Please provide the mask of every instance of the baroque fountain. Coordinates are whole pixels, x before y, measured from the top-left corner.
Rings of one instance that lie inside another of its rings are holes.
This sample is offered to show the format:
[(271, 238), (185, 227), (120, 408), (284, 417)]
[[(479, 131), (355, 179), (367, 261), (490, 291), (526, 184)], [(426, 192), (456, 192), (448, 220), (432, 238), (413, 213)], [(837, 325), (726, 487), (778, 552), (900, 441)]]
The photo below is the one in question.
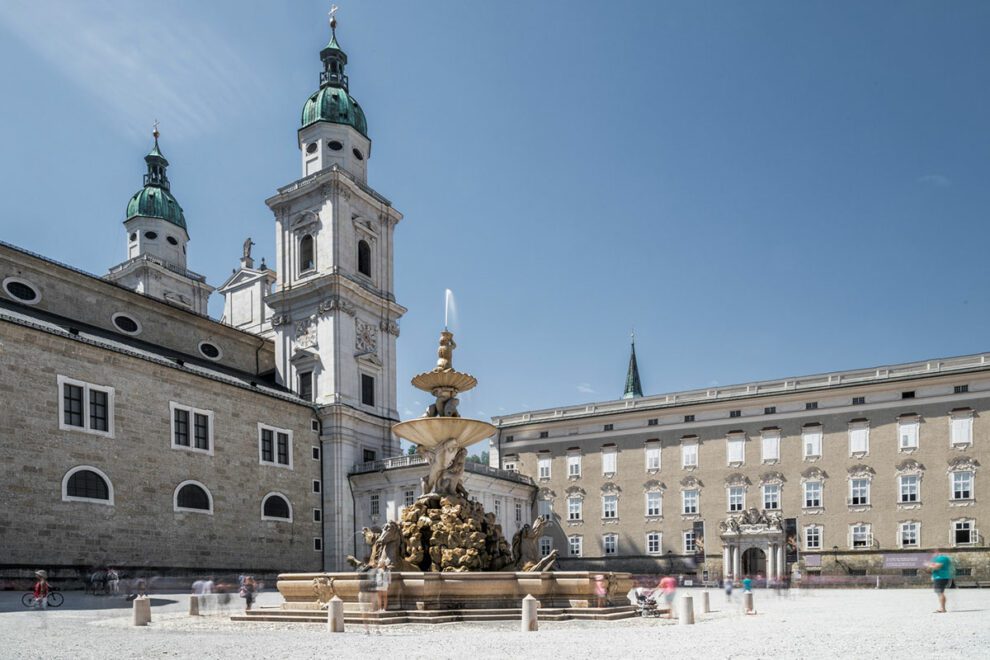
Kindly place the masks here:
[[(422, 417), (394, 424), (392, 433), (413, 443), (428, 465), (428, 474), (422, 478), (422, 494), (395, 519), (380, 528), (363, 529), (368, 554), (360, 558), (347, 557), (355, 572), (280, 574), (277, 586), (285, 600), (284, 610), (321, 610), (335, 595), (344, 601), (346, 610), (357, 611), (362, 573), (384, 562), (392, 571), (387, 622), (465, 619), (471, 609), (497, 619), (499, 610), (509, 616), (528, 593), (539, 599), (550, 617), (617, 618), (628, 614), (624, 596), (632, 586), (630, 574), (598, 571), (554, 571), (557, 550), (541, 555), (538, 542), (550, 523), (542, 517), (520, 529), (508, 543), (493, 513), (486, 513), (481, 503), (472, 499), (462, 483), (469, 446), (493, 435), (497, 429), (487, 422), (459, 416), (458, 395), (477, 386), (476, 378), (453, 368), (454, 335), (445, 328), (441, 333), (435, 369), (414, 376), (412, 385), (431, 394), (434, 400)], [(604, 591), (605, 608), (595, 608), (596, 589)]]

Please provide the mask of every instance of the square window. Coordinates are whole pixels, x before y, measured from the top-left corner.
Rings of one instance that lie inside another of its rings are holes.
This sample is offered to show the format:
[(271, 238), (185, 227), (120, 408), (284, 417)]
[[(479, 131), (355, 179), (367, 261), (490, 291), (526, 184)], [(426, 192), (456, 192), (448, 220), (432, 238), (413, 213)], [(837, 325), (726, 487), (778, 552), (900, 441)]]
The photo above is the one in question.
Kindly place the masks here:
[(695, 533), (692, 531), (685, 531), (683, 534), (683, 538), (684, 554), (694, 554), (697, 550), (697, 546)]
[(919, 544), (919, 524), (914, 522), (906, 522), (900, 524), (900, 545), (903, 547), (917, 547)]
[(821, 481), (808, 481), (803, 484), (804, 494), (804, 508), (820, 508), (822, 505), (822, 491), (823, 485)]
[(862, 397), (853, 397), (852, 400), (852, 405), (864, 405), (865, 403), (865, 397), (860, 396)]
[(913, 391), (903, 391), (901, 394), (901, 398), (904, 399), (911, 399), (915, 398), (915, 392)]
[(614, 425), (612, 424), (605, 424), (603, 428), (604, 431), (610, 431), (614, 430)]
[(376, 452), (373, 450), (363, 449), (363, 462), (367, 463), (370, 462), (374, 462), (376, 459)]
[(767, 415), (776, 413), (776, 407), (774, 406), (764, 407), (764, 414), (768, 414)]
[(805, 528), (805, 548), (809, 550), (821, 549), (821, 536), (822, 528), (817, 526), (810, 526)]
[(578, 521), (582, 519), (582, 499), (575, 497), (570, 497), (568, 500), (568, 520), (573, 521)]
[(657, 426), (658, 424), (658, 418), (650, 418), (652, 419), (648, 419), (648, 426)]
[(850, 480), (850, 505), (857, 506), (865, 506), (870, 504), (869, 492), (870, 490), (870, 479), (860, 478)]
[(321, 491), (321, 482), (318, 480), (313, 480), (312, 483), (312, 492), (315, 493), (320, 493)]
[(618, 536), (614, 534), (608, 534), (603, 537), (603, 547), (605, 555), (617, 555), (617, 544)]
[(211, 446), (210, 419), (208, 415), (197, 412), (194, 415), (194, 425), (195, 447), (197, 450), (209, 451)]
[(867, 524), (851, 525), (851, 546), (854, 548), (867, 548), (872, 546), (872, 536), (870, 530), (871, 526)]
[(602, 517), (605, 519), (613, 519), (617, 518), (617, 495), (606, 495), (602, 497)]
[(363, 405), (371, 406), (375, 406), (375, 381), (374, 377), (367, 374), (361, 374), (361, 401)]
[(80, 427), (84, 427), (82, 406), (84, 391), (84, 387), (70, 384), (63, 385), (63, 398), (64, 424), (68, 426)]
[(583, 540), (581, 536), (570, 536), (568, 539), (568, 544), (569, 556), (576, 557), (582, 556), (582, 552)]
[(954, 386), (954, 394), (968, 393), (969, 389), (968, 383), (967, 384)]
[(660, 554), (662, 545), (661, 540), (661, 534), (658, 532), (652, 532), (647, 534), (646, 538), (647, 552), (649, 554)]
[(813, 410), (818, 409), (818, 403), (819, 402), (816, 401), (812, 402), (806, 402), (805, 407), (806, 410)]
[(741, 410), (733, 410), (729, 413), (730, 418), (736, 418), (741, 417)]
[(183, 405), (170, 401), (172, 448), (198, 452), (213, 455), (213, 431), (212, 426), (213, 415), (212, 411), (201, 410)]
[(904, 503), (915, 503), (919, 501), (919, 490), (920, 480), (918, 475), (903, 475), (899, 477), (899, 502)]
[(662, 494), (659, 492), (648, 492), (646, 495), (646, 516), (651, 517), (658, 517), (662, 515)]
[(189, 413), (188, 409), (175, 408), (173, 415), (173, 446), (190, 447), (189, 428)]
[(313, 509), (313, 522), (321, 522), (322, 520), (322, 513), (321, 509)]
[(745, 487), (739, 486), (735, 486), (728, 489), (728, 512), (742, 512), (745, 508)]
[(685, 415), (684, 418), (684, 423), (690, 423), (695, 422), (695, 415), (691, 414), (689, 415)]
[(310, 449), (312, 449), (312, 459), (317, 461), (320, 460), (320, 447), (316, 446), (314, 446)]
[(74, 380), (58, 375), (57, 380), (61, 401), (59, 415), (59, 428), (63, 430), (73, 430), (86, 432), (113, 438), (114, 389)]
[(514, 441), (514, 437), (513, 435), (510, 435), (506, 436), (505, 440), (507, 443), (512, 442)]
[(540, 431), (539, 434), (539, 438), (541, 439), (545, 439), (549, 437), (548, 431)]
[(538, 515), (542, 518), (548, 520), (552, 517), (552, 500), (538, 500)]
[(963, 544), (968, 544), (976, 542), (973, 525), (973, 521), (967, 520), (962, 521), (955, 521), (953, 524), (953, 535), (954, 543), (958, 545)]
[(973, 495), (972, 489), (973, 487), (973, 473), (968, 471), (952, 472), (952, 500), (967, 500), (972, 499)]
[(686, 490), (682, 492), (682, 513), (685, 515), (694, 515), (698, 513), (699, 507), (699, 491), (693, 489), (691, 490)]
[(311, 430), (315, 432), (320, 432), (320, 422), (317, 420), (311, 420)]
[(779, 484), (765, 484), (763, 487), (763, 508), (766, 510), (780, 510), (780, 498), (781, 488)]

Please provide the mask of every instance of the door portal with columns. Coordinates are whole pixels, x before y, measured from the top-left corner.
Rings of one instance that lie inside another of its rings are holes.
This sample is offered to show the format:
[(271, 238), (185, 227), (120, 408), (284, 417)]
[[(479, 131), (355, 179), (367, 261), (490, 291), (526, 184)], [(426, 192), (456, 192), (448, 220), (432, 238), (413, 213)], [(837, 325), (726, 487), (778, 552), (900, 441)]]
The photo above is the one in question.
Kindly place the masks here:
[(762, 575), (770, 579), (780, 580), (787, 574), (786, 557), (786, 541), (781, 517), (777, 514), (768, 515), (755, 509), (728, 518), (719, 524), (723, 550), (723, 561), (722, 578), (738, 580), (744, 577)]

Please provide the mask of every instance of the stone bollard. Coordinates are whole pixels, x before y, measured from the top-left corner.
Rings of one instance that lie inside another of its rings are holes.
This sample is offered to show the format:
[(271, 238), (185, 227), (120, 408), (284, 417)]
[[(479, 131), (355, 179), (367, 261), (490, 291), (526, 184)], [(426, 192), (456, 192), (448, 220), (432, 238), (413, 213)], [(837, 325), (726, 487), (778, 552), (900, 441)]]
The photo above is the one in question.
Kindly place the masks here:
[(189, 607), (189, 616), (200, 616), (200, 597), (194, 594), (190, 596)]
[(522, 601), (522, 610), (521, 629), (523, 632), (538, 631), (538, 622), (537, 617), (538, 601), (530, 594), (525, 597)]
[(703, 614), (707, 614), (711, 612), (710, 607), (710, 599), (709, 592), (706, 590), (702, 592), (701, 599), (701, 610)]
[(755, 614), (754, 601), (754, 597), (752, 591), (746, 591), (743, 595), (743, 610), (745, 614)]
[(151, 622), (150, 599), (145, 596), (137, 596), (133, 602), (133, 625), (138, 626), (144, 626)]
[(333, 633), (340, 633), (344, 632), (344, 602), (336, 595), (329, 600), (328, 612), (327, 631)]
[(685, 594), (681, 597), (678, 618), (678, 623), (681, 625), (691, 625), (695, 623), (693, 603), (693, 596)]

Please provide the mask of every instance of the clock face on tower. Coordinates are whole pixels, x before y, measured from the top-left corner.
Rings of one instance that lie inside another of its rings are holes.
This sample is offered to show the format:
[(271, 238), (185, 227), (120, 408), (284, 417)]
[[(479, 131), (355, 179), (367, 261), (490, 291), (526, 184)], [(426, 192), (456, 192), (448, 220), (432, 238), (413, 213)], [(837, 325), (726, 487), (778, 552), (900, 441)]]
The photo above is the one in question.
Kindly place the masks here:
[(362, 352), (376, 352), (377, 348), (377, 328), (372, 324), (368, 324), (356, 319), (356, 349)]

